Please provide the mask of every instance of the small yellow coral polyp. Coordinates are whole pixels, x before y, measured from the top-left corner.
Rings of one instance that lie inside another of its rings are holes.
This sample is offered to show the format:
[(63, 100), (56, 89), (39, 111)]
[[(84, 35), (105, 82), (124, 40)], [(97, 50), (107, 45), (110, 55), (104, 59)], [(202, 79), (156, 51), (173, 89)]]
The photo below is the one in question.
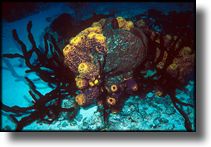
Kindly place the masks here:
[(99, 34), (102, 33), (102, 28), (98, 26), (93, 26), (95, 27), (90, 27), (82, 31), (81, 33), (86, 35), (92, 32), (99, 33)]
[(89, 32), (88, 38), (91, 39), (95, 39), (95, 41), (101, 43), (101, 44), (105, 43), (106, 38), (103, 34), (99, 34), (92, 32), (90, 34)]
[(117, 18), (118, 25), (120, 29), (126, 30), (130, 31), (133, 27), (134, 29), (134, 25), (132, 21), (127, 21), (122, 17), (117, 17), (116, 20)]
[(88, 73), (90, 69), (90, 67), (88, 63), (84, 62), (82, 63), (80, 63), (78, 67), (78, 72), (81, 73)]
[(87, 39), (93, 39), (95, 37), (96, 33), (94, 32), (90, 32), (87, 37), (89, 38)]
[(134, 29), (134, 25), (132, 21), (127, 21), (127, 22), (124, 27), (123, 29), (128, 30), (128, 31), (132, 29), (133, 27)]
[(70, 52), (76, 49), (75, 48), (75, 47), (69, 44), (68, 45), (67, 44), (63, 50), (63, 55), (65, 56)]
[(122, 17), (118, 17), (116, 18), (118, 23), (119, 28), (121, 28), (128, 22)]
[(83, 62), (79, 64), (78, 67), (78, 72), (80, 76), (81, 77), (85, 77), (91, 81), (93, 81), (96, 79), (90, 80), (90, 79), (97, 76), (99, 71), (96, 65), (90, 62)]
[(113, 84), (112, 86), (111, 84), (111, 90), (112, 92), (116, 92), (118, 89), (117, 85)]
[(78, 78), (74, 79), (76, 80), (76, 86), (80, 89), (82, 89), (87, 86), (87, 81), (84, 79)]
[(104, 34), (97, 34), (95, 37), (96, 41), (102, 44), (103, 43), (106, 41), (106, 37), (104, 36), (102, 35)]
[(76, 100), (77, 104), (81, 106), (85, 104), (86, 100), (86, 98), (84, 94), (80, 94), (75, 97), (75, 102)]
[(96, 85), (100, 82), (99, 81), (97, 78), (94, 82), (95, 86)]
[(98, 26), (94, 26), (96, 27), (91, 27), (84, 30), (86, 32), (88, 32), (88, 36), (87, 34), (88, 39), (94, 39), (97, 41), (95, 42), (104, 43), (106, 39), (104, 35), (102, 33), (102, 28)]
[(93, 87), (95, 85), (94, 82), (90, 81), (89, 84), (89, 86)]
[[(80, 47), (78, 48), (83, 48), (85, 45), (87, 49), (92, 48), (94, 47), (91, 47), (89, 42), (91, 41), (89, 40), (92, 40), (96, 42), (101, 44), (101, 46), (105, 47), (106, 38), (102, 33), (102, 28), (99, 26), (92, 26), (94, 27), (90, 27), (82, 31), (76, 36), (70, 40), (70, 45), (76, 47), (74, 48)], [(68, 52), (64, 51), (65, 56)]]
[(80, 45), (78, 44), (82, 42), (82, 36), (81, 35), (77, 35), (77, 36), (70, 40), (70, 44), (73, 45), (78, 46), (76, 45)]
[(116, 103), (116, 99), (112, 97), (108, 97), (107, 99), (107, 103), (111, 105), (115, 105)]

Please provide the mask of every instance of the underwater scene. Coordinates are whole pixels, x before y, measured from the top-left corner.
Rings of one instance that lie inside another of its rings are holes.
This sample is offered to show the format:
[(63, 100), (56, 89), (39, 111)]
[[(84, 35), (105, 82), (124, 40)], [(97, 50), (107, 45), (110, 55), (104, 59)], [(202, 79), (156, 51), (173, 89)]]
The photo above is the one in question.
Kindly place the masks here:
[(194, 3), (140, 2), (91, 2), (71, 3), (67, 2), (47, 3), (6, 3), (2, 3), (1, 64), (1, 131), (8, 131), (195, 131), (196, 110), (195, 103), (195, 9)]

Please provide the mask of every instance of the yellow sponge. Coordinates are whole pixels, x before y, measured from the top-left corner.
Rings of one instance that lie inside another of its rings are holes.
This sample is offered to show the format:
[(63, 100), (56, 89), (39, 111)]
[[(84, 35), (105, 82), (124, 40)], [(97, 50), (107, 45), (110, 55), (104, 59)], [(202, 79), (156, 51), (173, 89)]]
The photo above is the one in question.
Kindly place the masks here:
[(126, 30), (130, 31), (133, 27), (134, 29), (134, 25), (132, 21), (127, 21), (122, 17), (117, 17), (116, 20), (117, 18), (118, 25), (120, 29)]
[(75, 100), (78, 104), (79, 105), (81, 106), (85, 104), (86, 100), (86, 98), (84, 94), (80, 94), (76, 96), (75, 99)]

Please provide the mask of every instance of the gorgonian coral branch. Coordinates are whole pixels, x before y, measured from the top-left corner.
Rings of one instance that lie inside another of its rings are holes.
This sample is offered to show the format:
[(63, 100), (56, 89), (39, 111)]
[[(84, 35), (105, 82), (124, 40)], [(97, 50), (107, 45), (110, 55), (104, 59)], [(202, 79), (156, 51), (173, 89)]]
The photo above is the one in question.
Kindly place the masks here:
[[(11, 118), (17, 125), (16, 130), (22, 130), (26, 126), (30, 124), (35, 121), (39, 120), (50, 123), (56, 119), (61, 112), (71, 111), (75, 111), (74, 105), (72, 108), (61, 108), (61, 103), (62, 99), (63, 99), (69, 95), (74, 95), (75, 90), (74, 85), (72, 81), (71, 72), (64, 66), (63, 61), (63, 57), (58, 47), (57, 47), (55, 39), (47, 34), (44, 35), (44, 43), (45, 49), (43, 53), (37, 46), (31, 31), (32, 25), (31, 20), (27, 25), (28, 37), (32, 47), (31, 49), (27, 49), (26, 45), (20, 40), (16, 30), (12, 31), (15, 41), (20, 45), (23, 55), (17, 53), (15, 54), (4, 54), (3, 57), (8, 58), (22, 58), (29, 69), (25, 71), (27, 73), (32, 72), (38, 75), (40, 79), (54, 86), (53, 90), (43, 96), (37, 89), (32, 80), (25, 76), (25, 80), (30, 88), (29, 93), (31, 96), (33, 104), (32, 106), (26, 107), (12, 106), (12, 107), (2, 104), (2, 110), (11, 114), (9, 115)], [(33, 52), (36, 54), (37, 58), (35, 62), (31, 62)], [(26, 115), (24, 114), (30, 114), (20, 119), (22, 120), (17, 121), (16, 116)], [(51, 43), (51, 51), (51, 55), (49, 55), (49, 43)], [(55, 100), (51, 105), (47, 105), (51, 100)]]

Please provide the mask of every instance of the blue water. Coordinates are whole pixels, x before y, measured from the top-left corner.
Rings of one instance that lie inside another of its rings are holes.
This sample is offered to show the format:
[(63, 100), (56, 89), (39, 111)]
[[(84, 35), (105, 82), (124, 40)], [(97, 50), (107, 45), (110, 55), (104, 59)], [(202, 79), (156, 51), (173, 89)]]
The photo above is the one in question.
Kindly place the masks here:
[[(12, 37), (11, 29), (16, 29), (21, 40), (26, 44), (29, 49), (31, 47), (27, 37), (26, 25), (31, 19), (33, 24), (32, 31), (38, 46), (43, 46), (42, 36), (46, 27), (50, 25), (51, 21), (62, 13), (67, 13), (77, 18), (84, 20), (91, 17), (94, 12), (98, 14), (109, 14), (114, 11), (115, 16), (121, 16), (127, 18), (134, 16), (138, 14), (144, 13), (149, 9), (155, 9), (160, 10), (166, 13), (173, 10), (178, 11), (187, 11), (192, 10), (193, 6), (192, 4), (184, 3), (112, 3), (89, 3), (80, 10), (77, 11), (63, 3), (49, 3), (47, 8), (33, 14), (12, 22), (3, 21), (2, 26), (2, 53), (21, 53), (19, 47)], [(131, 96), (126, 102), (121, 112), (116, 114), (111, 114), (109, 118), (109, 125), (107, 130), (145, 130), (143, 131), (152, 130), (185, 130), (183, 117), (181, 116), (173, 106), (169, 97), (159, 97), (155, 95), (155, 91), (148, 92), (145, 98), (138, 96)], [(15, 59), (2, 59), (2, 102), (6, 105), (11, 106), (15, 106), (15, 105), (23, 107), (31, 106), (32, 104), (29, 93), (28, 92), (29, 88), (27, 84), (24, 80), (24, 76), (27, 76), (33, 79), (38, 78), (36, 74), (25, 74), (26, 66), (21, 60)], [(23, 130), (98, 130), (104, 127), (103, 119), (101, 115), (97, 110), (97, 106), (93, 106), (88, 109), (81, 108), (77, 116), (71, 121), (61, 119), (52, 123), (51, 125), (43, 123), (39, 123), (36, 121), (30, 125), (26, 126)], [(178, 98), (186, 102), (194, 102), (194, 87), (195, 81), (191, 79), (186, 87), (187, 91), (177, 91), (177, 98)], [(3, 113), (2, 118), (2, 128), (8, 127), (13, 130), (15, 129), (15, 125), (8, 116), (8, 114)], [(39, 90), (43, 95), (52, 89), (42, 81), (39, 81), (35, 83)], [(184, 108), (188, 114), (192, 123), (193, 129), (195, 125), (194, 108)], [(18, 80), (8, 69), (10, 65), (19, 76)], [(154, 75), (155, 71), (148, 71), (148, 76)], [(64, 105), (72, 105), (67, 99), (66, 102), (64, 100)], [(50, 21), (45, 18), (51, 18)], [(21, 63), (22, 67), (19, 66)]]

